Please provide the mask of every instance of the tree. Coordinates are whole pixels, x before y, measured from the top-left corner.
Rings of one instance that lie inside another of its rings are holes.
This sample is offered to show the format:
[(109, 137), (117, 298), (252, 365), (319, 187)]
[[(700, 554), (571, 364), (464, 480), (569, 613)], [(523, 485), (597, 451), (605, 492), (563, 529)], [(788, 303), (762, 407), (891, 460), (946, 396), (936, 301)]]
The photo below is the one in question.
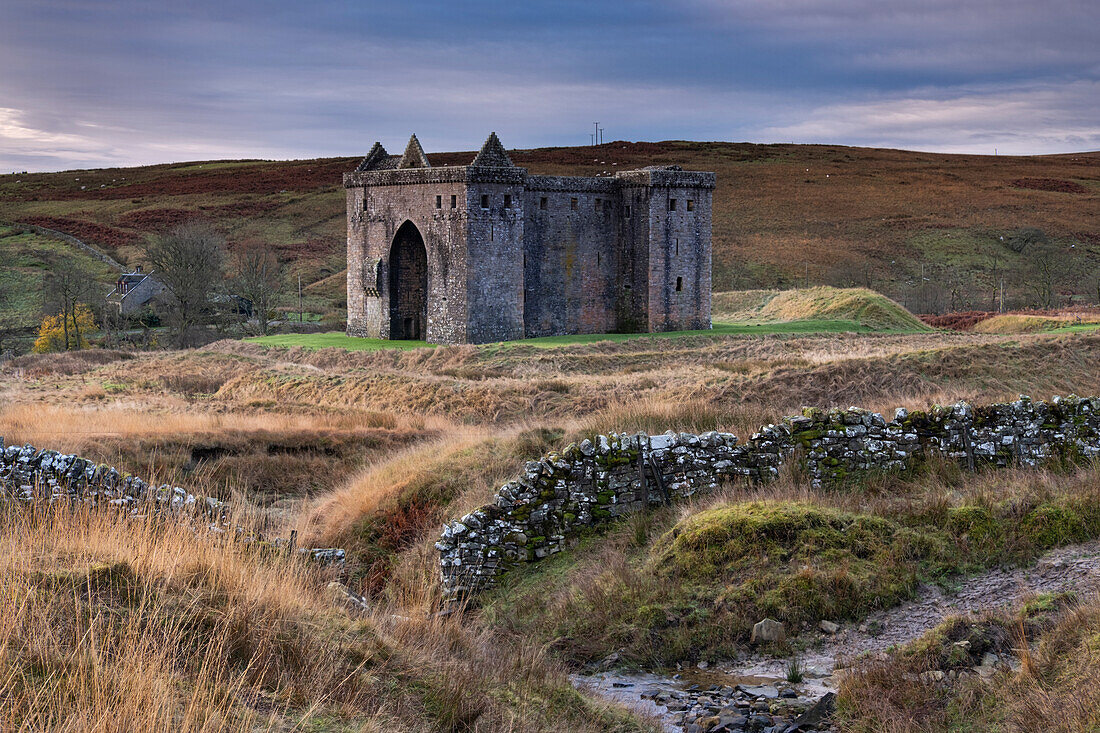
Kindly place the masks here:
[(90, 348), (85, 335), (95, 329), (95, 320), (91, 309), (86, 303), (77, 303), (70, 312), (44, 317), (39, 330), (39, 335), (33, 346), (33, 353), (46, 353)]
[(154, 239), (147, 248), (146, 256), (155, 270), (154, 276), (163, 283), (167, 291), (167, 321), (173, 333), (176, 345), (182, 348), (195, 342), (200, 328), (210, 321), (212, 310), (211, 300), (222, 284), (224, 273), (225, 251), (223, 238), (205, 222), (192, 221), (180, 225)]
[(234, 281), (237, 294), (251, 301), (253, 314), (257, 321), (260, 335), (268, 335), (268, 316), (280, 285), (279, 263), (272, 249), (265, 243), (253, 240), (242, 243), (233, 256), (236, 275)]
[(1023, 285), (1032, 295), (1033, 304), (1037, 307), (1047, 309), (1057, 305), (1059, 291), (1073, 280), (1072, 264), (1062, 249), (1052, 242), (1048, 240), (1031, 244), (1024, 253), (1028, 256), (1023, 275)]
[(95, 280), (92, 272), (80, 260), (63, 255), (51, 260), (49, 272), (44, 284), (44, 303), (47, 314), (56, 314), (62, 329), (64, 350), (86, 348), (87, 322), (77, 316), (77, 305), (82, 304), (88, 309), (87, 303), (101, 299), (100, 286)]

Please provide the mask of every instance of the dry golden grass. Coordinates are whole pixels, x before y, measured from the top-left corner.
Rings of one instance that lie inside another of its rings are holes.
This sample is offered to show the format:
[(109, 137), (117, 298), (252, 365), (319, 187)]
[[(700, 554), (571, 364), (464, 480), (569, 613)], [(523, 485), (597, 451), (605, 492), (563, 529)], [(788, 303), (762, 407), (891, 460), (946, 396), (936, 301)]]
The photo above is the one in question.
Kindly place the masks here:
[(1070, 326), (1079, 326), (1093, 324), (1100, 324), (1100, 314), (1092, 313), (1067, 313), (1042, 315), (1010, 314), (993, 316), (974, 325), (973, 331), (979, 333), (1002, 334), (1016, 334), (1042, 332)]
[(457, 617), (397, 616), (384, 606), (358, 620), (332, 606), (315, 571), (286, 556), (265, 556), (180, 526), (165, 526), (96, 512), (32, 512), (8, 507), (0, 511), (0, 729), (15, 731), (256, 731), (260, 730), (545, 731), (561, 729), (639, 731), (647, 728), (624, 714), (590, 702), (573, 691), (561, 671), (537, 646), (494, 646), (490, 637), (465, 628)]

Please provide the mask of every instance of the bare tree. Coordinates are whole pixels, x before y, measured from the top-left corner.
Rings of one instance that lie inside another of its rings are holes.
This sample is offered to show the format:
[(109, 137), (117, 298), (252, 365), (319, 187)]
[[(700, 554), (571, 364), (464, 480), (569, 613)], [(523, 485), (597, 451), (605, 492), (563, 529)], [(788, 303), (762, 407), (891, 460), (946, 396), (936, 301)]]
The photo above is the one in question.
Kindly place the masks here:
[(80, 260), (64, 255), (51, 259), (48, 274), (44, 283), (43, 300), (47, 313), (60, 315), (62, 320), (65, 350), (80, 349), (86, 335), (81, 333), (79, 320), (77, 316), (77, 304), (99, 304), (95, 302), (102, 298), (101, 288), (94, 278), (94, 274)]
[(1023, 274), (1023, 285), (1032, 295), (1033, 304), (1040, 308), (1051, 308), (1057, 305), (1059, 291), (1073, 280), (1073, 269), (1068, 257), (1056, 244), (1047, 240), (1031, 244), (1025, 252), (1027, 259)]
[(253, 314), (257, 321), (260, 335), (267, 335), (269, 311), (273, 305), (280, 286), (280, 270), (278, 261), (273, 251), (266, 243), (254, 240), (243, 242), (234, 254), (233, 261), (236, 274), (234, 281), (237, 294), (251, 301)]
[(193, 221), (184, 223), (157, 237), (147, 247), (146, 256), (156, 271), (155, 275), (167, 289), (167, 319), (178, 347), (184, 347), (196, 342), (199, 329), (209, 322), (213, 309), (211, 299), (221, 287), (224, 274), (225, 253), (224, 240), (211, 226), (202, 222)]

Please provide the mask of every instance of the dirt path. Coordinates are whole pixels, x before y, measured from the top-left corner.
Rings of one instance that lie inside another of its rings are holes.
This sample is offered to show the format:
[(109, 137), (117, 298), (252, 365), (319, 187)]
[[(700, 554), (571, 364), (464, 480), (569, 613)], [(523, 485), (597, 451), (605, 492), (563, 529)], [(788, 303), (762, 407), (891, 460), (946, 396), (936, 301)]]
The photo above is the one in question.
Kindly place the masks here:
[[(1043, 555), (1034, 566), (1023, 568), (995, 569), (961, 581), (958, 587), (947, 592), (936, 586), (922, 586), (916, 598), (899, 606), (874, 613), (858, 624), (846, 624), (833, 636), (821, 635), (819, 644), (813, 645), (802, 655), (803, 662), (817, 676), (830, 675), (836, 668), (845, 666), (860, 655), (877, 653), (918, 638), (952, 615), (980, 614), (999, 609), (1014, 608), (1030, 595), (1071, 591), (1083, 594), (1100, 592), (1100, 540), (1053, 550)], [(784, 675), (788, 660), (754, 656), (730, 668), (733, 674)]]
[[(872, 614), (859, 623), (845, 624), (833, 635), (815, 632), (800, 659), (807, 675), (803, 683), (791, 686), (797, 689), (800, 697), (815, 699), (836, 688), (834, 671), (847, 666), (860, 655), (880, 653), (918, 638), (952, 615), (980, 614), (1001, 609), (1013, 609), (1030, 595), (1071, 591), (1082, 595), (1100, 592), (1100, 540), (1053, 550), (1043, 555), (1034, 565), (1024, 568), (995, 569), (966, 579), (949, 592), (935, 586), (922, 586), (914, 599), (901, 605)], [(651, 694), (655, 689), (685, 692), (690, 696), (698, 696), (691, 688), (703, 691), (724, 686), (775, 684), (784, 687), (788, 660), (752, 654), (701, 670), (694, 668), (671, 677), (648, 674), (620, 674), (612, 672), (577, 679), (578, 686), (657, 717), (667, 730), (679, 730), (683, 718), (640, 698), (643, 693)]]

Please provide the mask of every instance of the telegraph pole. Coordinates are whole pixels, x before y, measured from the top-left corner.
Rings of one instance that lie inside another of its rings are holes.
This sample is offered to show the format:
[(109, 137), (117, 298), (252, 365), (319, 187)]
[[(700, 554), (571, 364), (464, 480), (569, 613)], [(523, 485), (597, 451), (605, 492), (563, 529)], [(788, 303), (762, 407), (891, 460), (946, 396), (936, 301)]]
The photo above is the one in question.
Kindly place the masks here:
[(593, 137), (594, 141), (594, 144), (598, 144), (600, 131), (598, 122), (594, 122), (595, 133)]
[(298, 292), (299, 314), (299, 324), (303, 323), (303, 317), (302, 294), (301, 276), (299, 273), (298, 278)]

